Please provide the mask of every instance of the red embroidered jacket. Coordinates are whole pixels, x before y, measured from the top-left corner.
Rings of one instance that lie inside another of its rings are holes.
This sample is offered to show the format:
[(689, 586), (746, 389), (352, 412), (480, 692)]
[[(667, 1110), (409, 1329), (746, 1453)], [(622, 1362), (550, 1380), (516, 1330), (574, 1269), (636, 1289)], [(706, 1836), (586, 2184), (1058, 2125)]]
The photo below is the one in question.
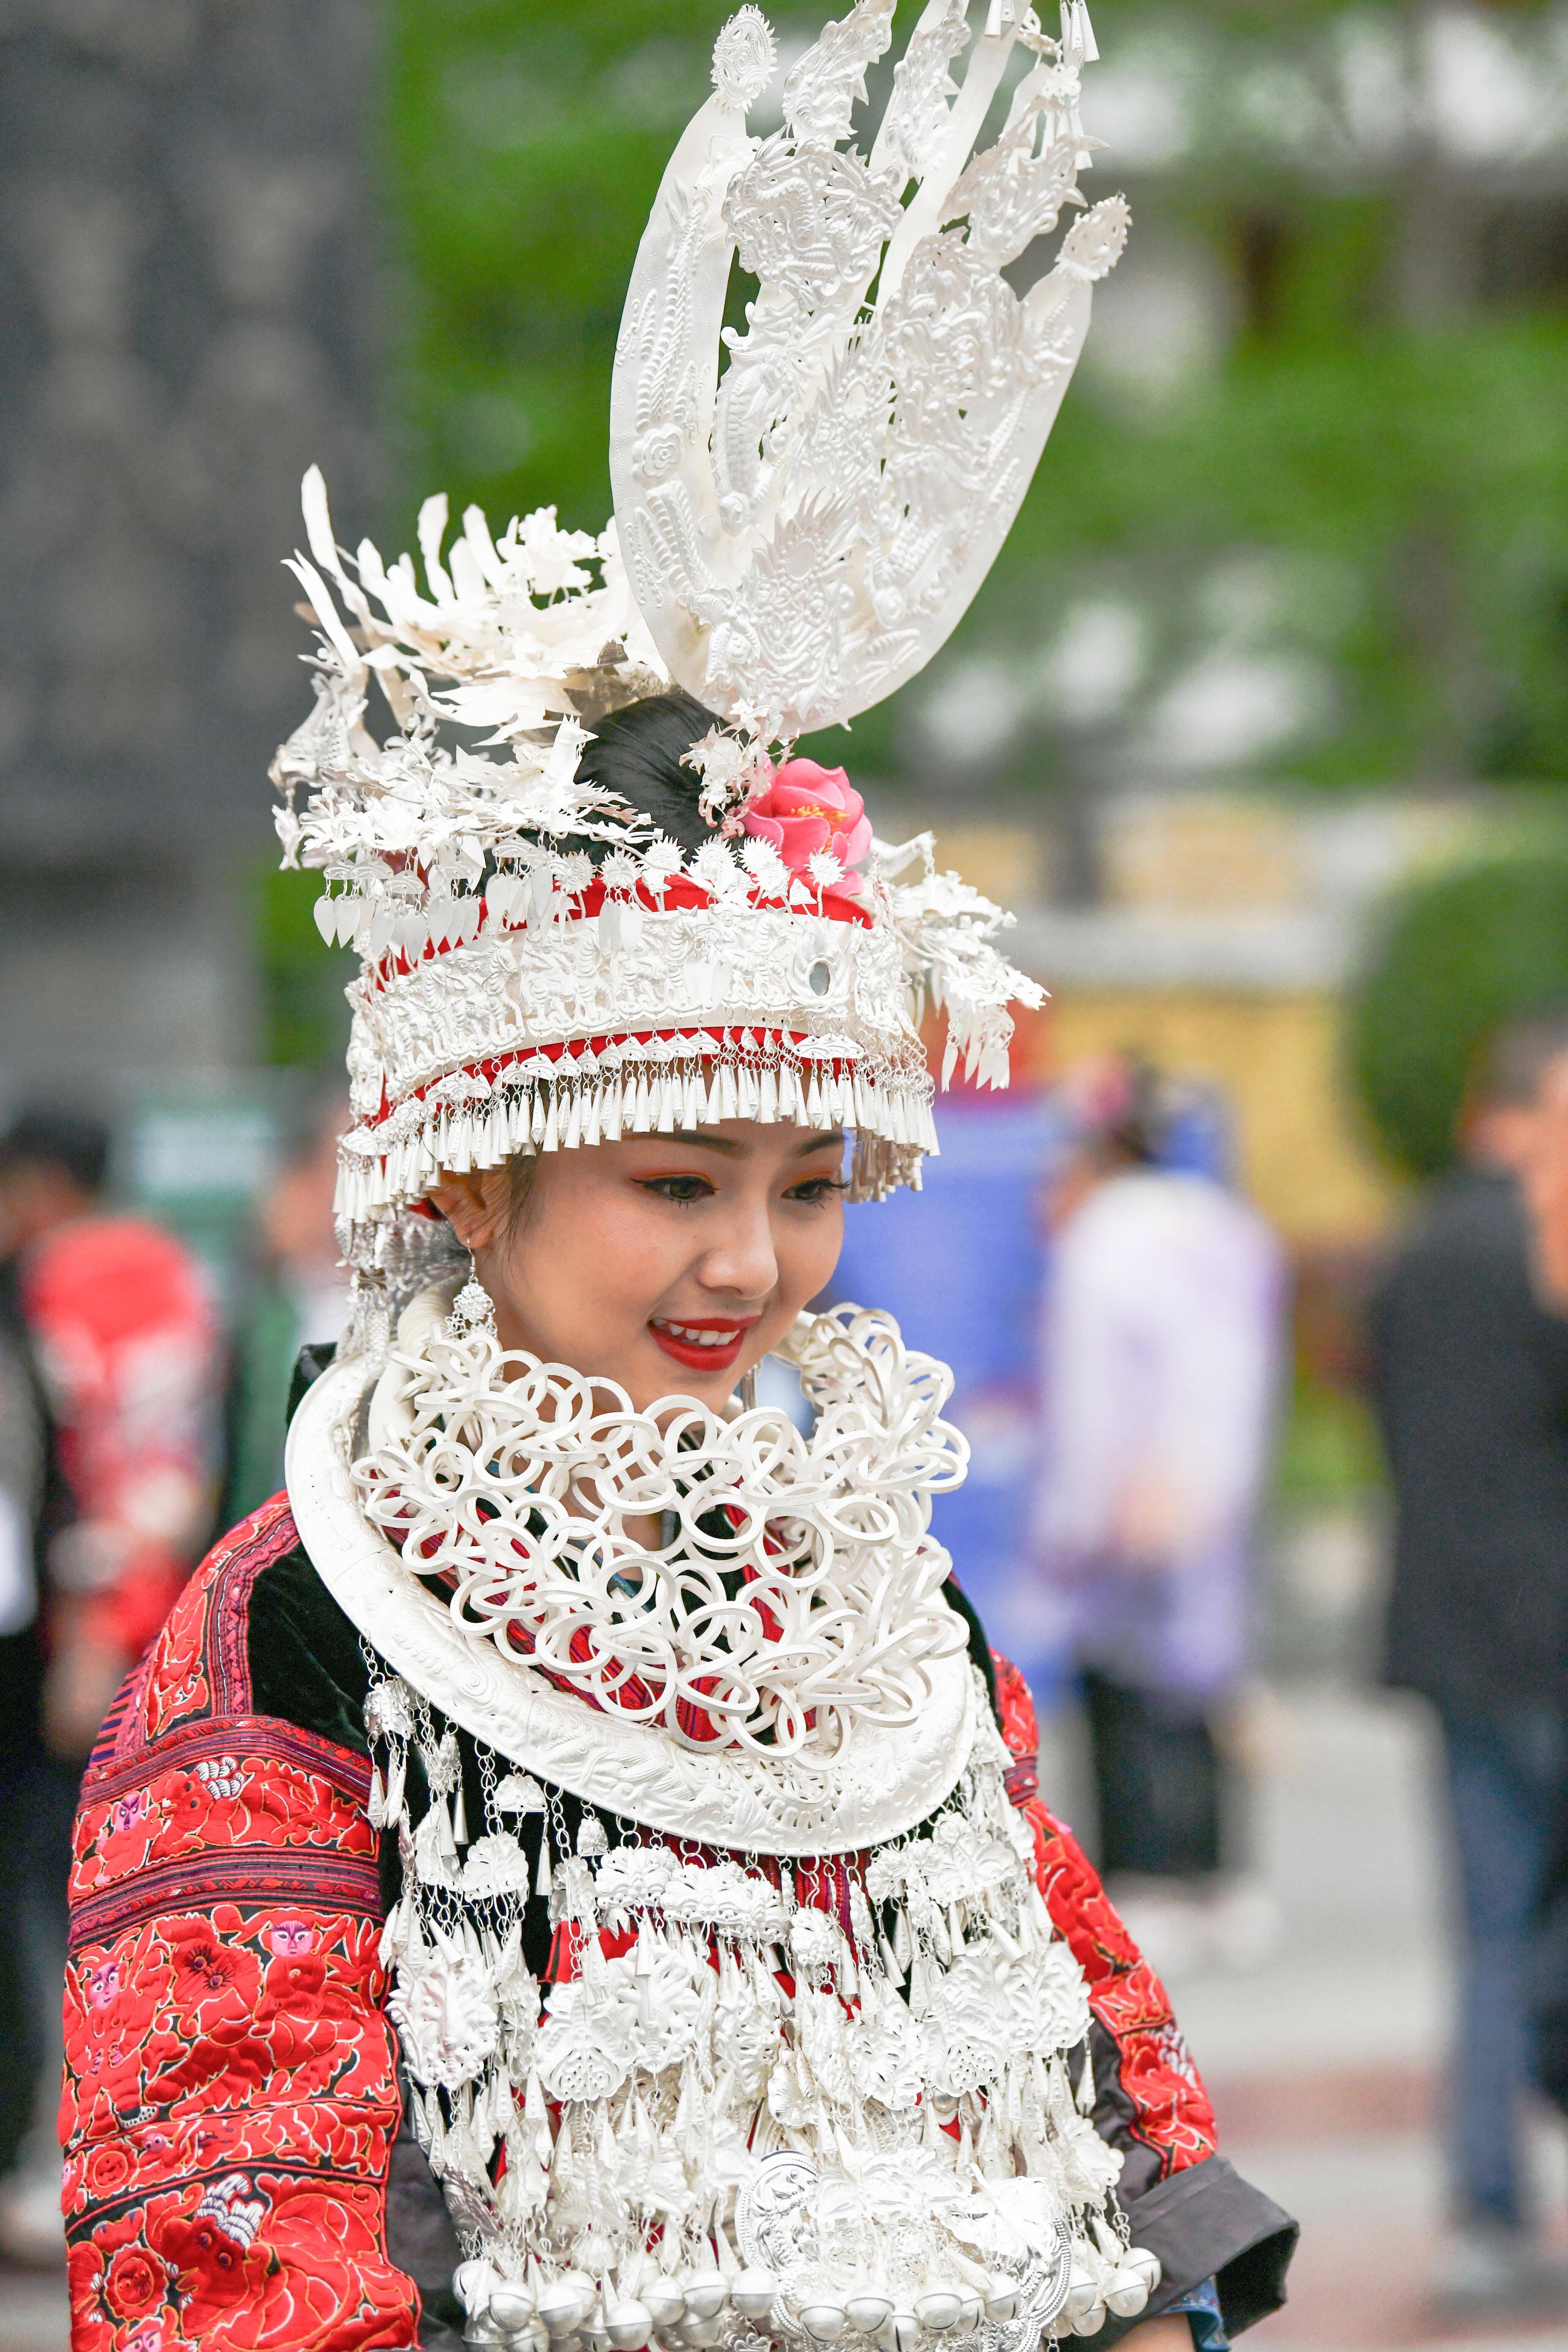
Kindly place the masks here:
[[(457, 2245), (428, 2169), (402, 2128), (398, 2055), (376, 1951), (388, 1896), (364, 1810), (370, 1770), (359, 1709), (368, 1680), (353, 1631), (314, 1575), (281, 1496), (226, 1537), (185, 1591), (106, 1724), (85, 1780), (74, 1853), (61, 2128), (75, 2352), (167, 2352), (186, 2344), (228, 2352), (319, 2352), (457, 2345), (461, 2315), (449, 2292)], [(1100, 2128), (1124, 2150), (1121, 2198), (1135, 2210), (1134, 2235), (1165, 2263), (1164, 2301), (1213, 2274), (1232, 2331), (1277, 2307), (1294, 2227), (1217, 2157), (1211, 2110), (1159, 1983), (1137, 1954), (1076, 1842), (1038, 1801), (1033, 1708), (1017, 1671), (996, 1661), (997, 1709), (1016, 1763), (1009, 1788), (1034, 1827), (1042, 1893), (1089, 1983)]]

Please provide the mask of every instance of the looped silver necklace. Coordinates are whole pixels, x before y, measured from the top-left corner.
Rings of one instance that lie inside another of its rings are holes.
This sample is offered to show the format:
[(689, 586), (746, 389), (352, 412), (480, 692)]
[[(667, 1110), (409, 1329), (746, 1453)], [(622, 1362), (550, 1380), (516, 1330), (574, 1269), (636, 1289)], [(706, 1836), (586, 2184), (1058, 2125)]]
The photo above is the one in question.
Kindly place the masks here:
[(462, 1635), (635, 1722), (656, 1725), (689, 1748), (777, 1761), (838, 1756), (854, 1727), (912, 1724), (931, 1697), (930, 1667), (963, 1648), (964, 1629), (942, 1595), (951, 1561), (931, 1535), (931, 1500), (963, 1479), (968, 1447), (940, 1412), (952, 1387), (946, 1368), (906, 1347), (891, 1318), (850, 1307), (799, 1322), (782, 1352), (796, 1366), (816, 1422), (806, 1436), (779, 1409), (738, 1403), (726, 1415), (679, 1396), (639, 1412), (620, 1387), (502, 1347), (492, 1328), (468, 1311), (466, 1289), (448, 1316), (437, 1293), (410, 1309), (372, 1411), (369, 1449), (352, 1472), (361, 1511), (398, 1546), (405, 1567), (444, 1602)]

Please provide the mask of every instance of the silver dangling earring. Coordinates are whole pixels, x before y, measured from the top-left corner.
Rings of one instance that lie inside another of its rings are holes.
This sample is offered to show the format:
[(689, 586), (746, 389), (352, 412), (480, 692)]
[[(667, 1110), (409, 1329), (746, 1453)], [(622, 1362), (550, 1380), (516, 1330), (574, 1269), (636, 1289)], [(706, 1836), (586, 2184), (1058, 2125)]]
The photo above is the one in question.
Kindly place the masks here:
[(757, 1367), (752, 1367), (742, 1376), (738, 1387), (742, 1410), (747, 1411), (754, 1410), (757, 1403)]
[(454, 1300), (448, 1319), (448, 1331), (453, 1338), (462, 1339), (479, 1333), (494, 1338), (497, 1334), (494, 1301), (479, 1278), (475, 1255), (470, 1252), (469, 1276)]

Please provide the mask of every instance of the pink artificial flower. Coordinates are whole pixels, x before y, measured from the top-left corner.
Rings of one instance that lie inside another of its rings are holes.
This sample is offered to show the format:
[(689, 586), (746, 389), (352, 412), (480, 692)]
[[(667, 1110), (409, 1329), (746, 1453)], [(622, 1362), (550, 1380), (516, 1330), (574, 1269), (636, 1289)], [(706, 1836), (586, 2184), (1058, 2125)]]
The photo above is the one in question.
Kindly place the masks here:
[(852, 788), (843, 768), (828, 771), (808, 758), (796, 758), (775, 771), (770, 782), (748, 803), (744, 812), (744, 833), (765, 839), (778, 851), (791, 874), (804, 873), (813, 854), (829, 850), (844, 870), (843, 881), (831, 887), (846, 896), (858, 896), (865, 886), (857, 869), (869, 851), (873, 829), (865, 815), (862, 796)]

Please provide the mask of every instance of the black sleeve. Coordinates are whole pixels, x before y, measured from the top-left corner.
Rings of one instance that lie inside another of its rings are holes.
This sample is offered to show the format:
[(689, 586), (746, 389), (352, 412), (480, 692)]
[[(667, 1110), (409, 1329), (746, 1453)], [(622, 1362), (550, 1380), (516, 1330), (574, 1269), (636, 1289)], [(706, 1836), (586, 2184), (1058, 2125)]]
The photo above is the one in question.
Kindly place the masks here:
[(1215, 2156), (1155, 2181), (1139, 2196), (1121, 2195), (1134, 2242), (1161, 2261), (1163, 2278), (1147, 2310), (1132, 2320), (1113, 2320), (1089, 2342), (1094, 2352), (1104, 2352), (1147, 2321), (1166, 2313), (1194, 2287), (1214, 2278), (1226, 2334), (1234, 2338), (1282, 2307), (1286, 2301), (1286, 2276), (1300, 2234), (1299, 2224), (1268, 2198), (1242, 2179), (1224, 2157)]

